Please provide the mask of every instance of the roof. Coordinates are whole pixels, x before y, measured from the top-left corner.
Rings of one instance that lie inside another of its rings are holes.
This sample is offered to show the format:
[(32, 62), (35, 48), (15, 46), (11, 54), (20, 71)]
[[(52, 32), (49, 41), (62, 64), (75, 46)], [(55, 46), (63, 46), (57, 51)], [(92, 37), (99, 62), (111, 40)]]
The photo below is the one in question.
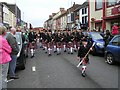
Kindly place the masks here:
[(87, 6), (88, 6), (88, 1), (85, 2), (77, 8), (73, 11), (75, 11), (79, 10)]

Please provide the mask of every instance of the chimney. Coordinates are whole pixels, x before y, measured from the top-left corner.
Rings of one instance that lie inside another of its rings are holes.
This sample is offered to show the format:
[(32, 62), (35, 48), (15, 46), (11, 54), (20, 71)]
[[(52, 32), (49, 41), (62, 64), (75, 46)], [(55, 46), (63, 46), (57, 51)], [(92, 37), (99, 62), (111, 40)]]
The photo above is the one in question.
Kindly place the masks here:
[(75, 1), (73, 5), (74, 7), (75, 5)]
[(56, 14), (57, 13), (52, 13), (52, 16), (55, 16)]
[(49, 19), (52, 18), (52, 15), (49, 15)]
[(60, 10), (61, 12), (65, 10), (64, 8), (60, 8)]

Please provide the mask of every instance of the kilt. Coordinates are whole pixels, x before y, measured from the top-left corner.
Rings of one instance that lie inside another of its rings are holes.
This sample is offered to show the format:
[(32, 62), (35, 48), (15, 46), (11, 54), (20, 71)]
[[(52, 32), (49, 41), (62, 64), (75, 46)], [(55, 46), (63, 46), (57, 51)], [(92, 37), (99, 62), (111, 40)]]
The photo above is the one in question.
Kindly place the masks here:
[(29, 47), (30, 49), (35, 48), (35, 44), (36, 44), (34, 40), (33, 42), (31, 42), (29, 43)]
[(68, 42), (67, 44), (67, 48), (69, 48), (73, 47), (73, 43), (72, 42)]
[(61, 42), (57, 42), (57, 48), (61, 48), (62, 47), (62, 43)]
[(50, 43), (47, 43), (47, 47), (50, 48), (52, 48), (53, 45), (52, 42), (48, 42)]

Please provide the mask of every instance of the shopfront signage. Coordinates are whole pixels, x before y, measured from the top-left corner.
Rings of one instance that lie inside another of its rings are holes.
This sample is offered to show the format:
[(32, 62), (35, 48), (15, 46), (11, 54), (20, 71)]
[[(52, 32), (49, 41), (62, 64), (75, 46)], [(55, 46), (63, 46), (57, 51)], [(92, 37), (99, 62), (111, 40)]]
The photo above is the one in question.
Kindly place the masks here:
[(115, 6), (112, 10), (112, 15), (116, 14), (120, 14), (120, 6), (116, 7)]

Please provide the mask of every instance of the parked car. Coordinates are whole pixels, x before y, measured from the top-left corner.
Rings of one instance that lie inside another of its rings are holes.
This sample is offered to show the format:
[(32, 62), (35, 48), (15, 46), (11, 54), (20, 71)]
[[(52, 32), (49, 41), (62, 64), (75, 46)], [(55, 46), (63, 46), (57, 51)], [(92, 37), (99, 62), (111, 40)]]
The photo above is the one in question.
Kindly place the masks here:
[(87, 34), (88, 38), (91, 38), (89, 39), (93, 42), (91, 43), (95, 43), (94, 47), (93, 48), (92, 54), (95, 55), (98, 53), (104, 54), (104, 43), (105, 45), (104, 40), (100, 33), (96, 32), (84, 32), (82, 33), (86, 36)]
[[(27, 45), (26, 41), (25, 44), (23, 40), (22, 33), (20, 32), (16, 32), (15, 36), (16, 38), (17, 44), (18, 42), (19, 50), (20, 50), (18, 54), (17, 55), (17, 59), (16, 68), (23, 70), (25, 69), (26, 59), (26, 57), (28, 54), (27, 50), (28, 52), (26, 45)], [(7, 34), (9, 33), (8, 31)]]
[(120, 35), (115, 35), (117, 36), (114, 36), (107, 46), (105, 52), (105, 54), (106, 62), (111, 65), (112, 63), (113, 65), (115, 61), (120, 62)]

